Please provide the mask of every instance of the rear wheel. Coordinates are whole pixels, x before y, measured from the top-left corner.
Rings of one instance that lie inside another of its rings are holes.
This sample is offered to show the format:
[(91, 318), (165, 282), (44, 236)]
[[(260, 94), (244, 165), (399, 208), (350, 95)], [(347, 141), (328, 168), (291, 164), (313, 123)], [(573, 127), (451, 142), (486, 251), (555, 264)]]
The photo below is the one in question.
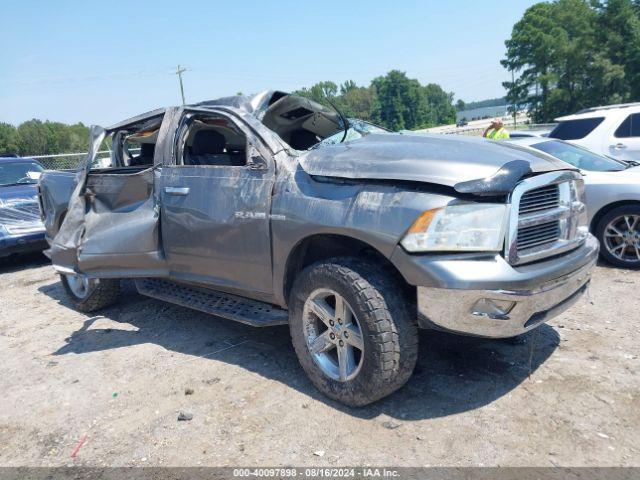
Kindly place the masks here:
[(596, 234), (601, 246), (601, 256), (609, 263), (618, 267), (633, 269), (640, 269), (640, 205), (626, 205), (614, 209), (604, 215), (600, 220), (596, 229)]
[(120, 282), (116, 279), (90, 279), (84, 275), (72, 275), (60, 274), (61, 281), (66, 292), (73, 304), (75, 309), (82, 312), (90, 312), (110, 306), (116, 302), (119, 296), (120, 290)]
[(293, 344), (302, 367), (316, 387), (327, 396), (350, 406), (366, 405), (388, 395), (405, 384), (412, 373), (417, 359), (418, 341), (415, 305), (394, 281), (393, 276), (360, 260), (351, 258), (337, 258), (314, 264), (303, 270), (295, 280), (290, 297), (290, 329)]

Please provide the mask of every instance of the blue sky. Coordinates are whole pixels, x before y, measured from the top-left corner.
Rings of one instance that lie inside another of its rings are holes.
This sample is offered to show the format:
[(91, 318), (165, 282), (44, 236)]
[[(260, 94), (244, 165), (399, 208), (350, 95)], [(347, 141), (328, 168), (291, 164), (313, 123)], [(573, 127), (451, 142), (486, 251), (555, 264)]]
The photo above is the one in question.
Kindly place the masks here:
[(291, 90), (323, 80), (341, 82), (350, 78), (362, 85), (392, 69), (399, 69), (424, 83), (435, 82), (465, 101), (484, 99), (504, 94), (501, 83), (510, 76), (500, 65), (512, 26), (535, 1), (483, 2), (469, 0), (339, 1), (238, 0), (178, 1), (153, 0), (100, 2), (63, 0), (0, 0), (3, 36), (0, 49), (0, 120), (15, 124), (33, 117), (58, 121), (108, 124), (154, 108), (181, 103), (177, 78), (171, 73), (179, 63), (189, 69), (184, 76), (187, 103), (243, 92), (250, 93), (269, 88)]

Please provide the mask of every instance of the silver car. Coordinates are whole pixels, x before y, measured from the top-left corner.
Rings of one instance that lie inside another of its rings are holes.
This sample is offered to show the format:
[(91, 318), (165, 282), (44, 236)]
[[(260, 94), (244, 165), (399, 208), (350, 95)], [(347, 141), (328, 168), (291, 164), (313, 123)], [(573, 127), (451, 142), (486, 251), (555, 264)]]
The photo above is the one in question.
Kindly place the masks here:
[(636, 269), (640, 268), (640, 167), (637, 163), (620, 161), (594, 153), (589, 150), (560, 140), (548, 138), (531, 137), (511, 140), (513, 144), (529, 147), (547, 153), (580, 169), (584, 177), (590, 229), (601, 243), (601, 257), (609, 263), (619, 267)]

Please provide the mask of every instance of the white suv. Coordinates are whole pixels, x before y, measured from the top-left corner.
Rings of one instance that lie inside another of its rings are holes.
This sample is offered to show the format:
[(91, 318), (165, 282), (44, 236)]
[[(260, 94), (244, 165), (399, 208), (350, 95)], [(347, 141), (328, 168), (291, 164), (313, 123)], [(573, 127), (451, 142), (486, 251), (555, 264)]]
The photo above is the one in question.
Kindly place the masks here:
[(636, 162), (640, 161), (640, 103), (631, 103), (584, 109), (575, 114), (557, 118), (558, 124), (550, 133), (549, 137), (565, 140), (584, 147), (593, 151), (619, 160)]

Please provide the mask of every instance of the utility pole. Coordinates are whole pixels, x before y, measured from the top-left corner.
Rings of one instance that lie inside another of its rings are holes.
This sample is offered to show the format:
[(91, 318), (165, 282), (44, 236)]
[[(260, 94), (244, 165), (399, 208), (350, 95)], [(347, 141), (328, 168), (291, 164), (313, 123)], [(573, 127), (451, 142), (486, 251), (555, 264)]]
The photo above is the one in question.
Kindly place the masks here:
[(185, 105), (185, 101), (184, 90), (183, 86), (182, 75), (186, 70), (185, 68), (181, 68), (178, 64), (175, 74), (179, 77), (179, 80), (181, 95), (183, 107)]
[[(517, 109), (516, 98), (514, 94), (514, 102), (512, 107), (513, 109), (513, 115), (514, 131), (516, 127), (516, 120), (517, 114), (516, 107)], [(512, 88), (515, 92), (515, 80), (514, 71), (513, 69), (511, 70), (512, 76)]]
[(536, 113), (539, 107), (539, 96), (538, 98), (539, 92), (539, 85), (538, 81), (536, 81), (535, 86), (535, 109)]

